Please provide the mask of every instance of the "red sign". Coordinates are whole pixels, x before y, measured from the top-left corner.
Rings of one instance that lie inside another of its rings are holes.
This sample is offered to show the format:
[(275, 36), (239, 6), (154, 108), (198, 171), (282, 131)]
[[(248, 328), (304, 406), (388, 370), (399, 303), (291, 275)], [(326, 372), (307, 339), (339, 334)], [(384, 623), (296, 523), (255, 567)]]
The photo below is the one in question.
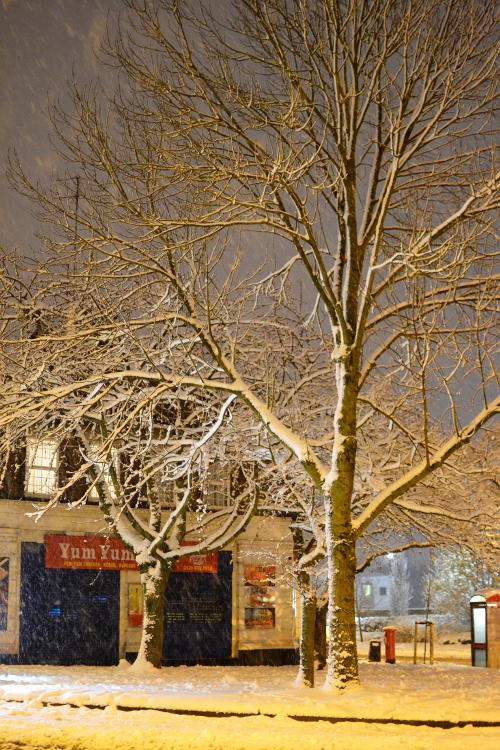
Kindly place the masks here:
[(95, 569), (120, 570), (138, 570), (134, 554), (125, 547), (121, 541), (115, 538), (104, 537), (62, 535), (55, 535), (47, 534), (45, 538), (45, 568)]
[[(127, 570), (139, 570), (134, 555), (119, 539), (109, 537), (77, 536), (71, 535), (47, 534), (45, 538), (45, 568), (52, 568)], [(176, 562), (174, 572), (218, 573), (218, 553), (214, 552), (204, 555), (186, 555)], [(186, 542), (185, 545), (194, 544), (194, 542)]]
[(218, 572), (218, 553), (216, 552), (200, 555), (186, 555), (177, 561), (174, 570), (176, 572), (216, 573)]

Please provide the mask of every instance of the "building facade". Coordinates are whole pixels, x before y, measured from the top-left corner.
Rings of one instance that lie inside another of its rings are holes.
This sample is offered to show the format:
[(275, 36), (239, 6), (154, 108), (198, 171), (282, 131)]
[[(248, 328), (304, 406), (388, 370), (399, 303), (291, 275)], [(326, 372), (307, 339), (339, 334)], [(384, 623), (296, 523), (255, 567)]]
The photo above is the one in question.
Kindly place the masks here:
[[(64, 664), (116, 664), (120, 658), (132, 658), (139, 648), (142, 622), (142, 593), (139, 573), (132, 554), (112, 536), (95, 500), (74, 508), (62, 502), (35, 520), (32, 513), (63, 479), (60, 472), (65, 468), (54, 444), (29, 445), (26, 452), (9, 463), (0, 496), (0, 662)], [(224, 550), (204, 556), (183, 556), (171, 576), (166, 595), (163, 659), (167, 663), (288, 663), (296, 661), (296, 624), (293, 587), (290, 566), (294, 554), (288, 518), (253, 517), (243, 534)], [(216, 480), (208, 490), (213, 504), (222, 506), (225, 492), (222, 481)]]
[[(0, 661), (31, 663), (64, 663), (115, 664), (120, 658), (133, 657), (139, 648), (142, 620), (142, 597), (139, 574), (131, 555), (118, 541), (110, 538), (98, 506), (88, 506), (70, 510), (62, 505), (50, 511), (36, 523), (29, 515), (31, 503), (12, 500), (0, 500)], [(287, 663), (294, 662), (296, 641), (293, 589), (287, 568), (292, 556), (292, 543), (286, 519), (270, 519), (258, 517), (251, 521), (245, 533), (227, 549), (191, 560), (189, 556), (181, 560), (171, 577), (167, 590), (164, 656), (166, 662), (192, 663), (222, 661), (241, 663)], [(104, 556), (90, 553), (97, 548), (103, 550)]]

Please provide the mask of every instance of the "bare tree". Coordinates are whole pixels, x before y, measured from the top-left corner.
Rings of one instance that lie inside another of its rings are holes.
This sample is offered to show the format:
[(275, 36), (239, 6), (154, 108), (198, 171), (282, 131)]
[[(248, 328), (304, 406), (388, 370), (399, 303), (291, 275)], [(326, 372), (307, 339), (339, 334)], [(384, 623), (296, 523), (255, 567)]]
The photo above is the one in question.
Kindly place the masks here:
[(394, 558), (392, 568), (391, 606), (391, 613), (395, 615), (407, 615), (410, 595), (410, 588), (408, 578), (407, 561), (399, 555)]
[[(398, 579), (398, 606), (407, 608), (409, 595), (405, 564), (399, 553), (412, 549), (447, 548), (452, 544), (467, 557), (472, 554), (484, 564), (494, 564), (498, 556), (498, 536), (500, 500), (496, 478), (498, 459), (498, 431), (485, 430), (473, 443), (466, 446), (458, 455), (450, 457), (445, 468), (432, 473), (414, 489), (412, 498), (387, 509), (357, 541), (357, 573), (364, 571), (371, 563), (389, 554), (394, 555), (395, 572)], [(266, 510), (286, 512), (293, 520), (292, 526), (295, 542), (294, 564), (290, 572), (295, 578), (297, 590), (301, 598), (302, 635), (299, 652), (300, 656), (299, 680), (308, 686), (314, 686), (314, 653), (312, 647), (312, 632), (321, 628), (322, 607), (328, 603), (326, 588), (326, 542), (324, 532), (324, 509), (321, 496), (307, 479), (297, 462), (290, 461), (278, 467), (266, 482)], [(393, 481), (398, 474), (410, 470), (414, 451), (411, 443), (405, 445), (404, 436), (381, 421), (376, 412), (370, 411), (358, 423), (359, 459), (356, 468), (352, 506), (364, 507), (386, 483)], [(411, 415), (407, 415), (406, 424), (412, 425)]]
[[(12, 472), (30, 471), (30, 447), (47, 440), (59, 446), (58, 483), (45, 501), (41, 500), (29, 514), (37, 519), (64, 501), (72, 509), (90, 502), (98, 503), (111, 533), (117, 535), (134, 556), (140, 571), (144, 600), (144, 615), (141, 642), (135, 665), (160, 667), (162, 662), (165, 591), (172, 570), (183, 555), (199, 555), (224, 548), (243, 531), (255, 512), (257, 497), (254, 475), (258, 456), (250, 455), (241, 441), (253, 442), (246, 429), (232, 426), (234, 396), (225, 397), (183, 388), (163, 389), (125, 377), (103, 384), (100, 375), (104, 363), (127, 361), (129, 367), (142, 367), (131, 359), (143, 354), (145, 342), (139, 340), (134, 350), (124, 329), (119, 337), (115, 326), (109, 324), (99, 331), (86, 329), (86, 322), (108, 315), (106, 309), (92, 306), (92, 300), (78, 300), (79, 287), (63, 274), (46, 285), (36, 283), (25, 264), (5, 264), (2, 276), (2, 393), (9, 410), (0, 438), (1, 454), (0, 481), (4, 491)], [(39, 398), (41, 388), (45, 393), (41, 409), (23, 408)], [(214, 498), (212, 486), (219, 488)]]
[[(132, 553), (139, 567), (144, 599), (144, 614), (140, 646), (135, 665), (142, 669), (145, 664), (161, 668), (163, 647), (165, 591), (176, 563), (182, 556), (204, 554), (224, 548), (245, 529), (256, 508), (257, 493), (252, 471), (246, 471), (236, 456), (232, 456), (230, 469), (226, 464), (230, 451), (226, 449), (224, 461), (218, 461), (210, 450), (209, 441), (219, 430), (224, 433), (224, 423), (230, 416), (228, 399), (220, 408), (194, 398), (189, 406), (198, 405), (196, 417), (186, 417), (184, 399), (169, 403), (168, 424), (165, 423), (165, 403), (152, 402), (143, 391), (139, 404), (122, 386), (95, 402), (96, 411), (88, 410), (88, 399), (78, 394), (75, 401), (68, 399), (53, 406), (43, 419), (18, 420), (9, 424), (8, 442), (12, 447), (3, 466), (4, 474), (17, 450), (25, 445), (26, 429), (30, 445), (49, 440), (59, 446), (58, 473), (60, 484), (46, 501), (39, 501), (27, 515), (38, 518), (64, 501), (70, 509), (97, 501), (112, 534), (116, 535)], [(210, 483), (215, 480), (223, 488), (217, 497), (212, 497)], [(175, 406), (183, 413), (183, 418), (172, 412)], [(231, 484), (230, 471), (238, 481)], [(24, 462), (29, 472), (29, 455)], [(116, 406), (123, 399), (123, 411)]]
[(431, 578), (428, 584), (430, 588), (430, 600), (433, 611), (442, 614), (446, 614), (455, 626), (470, 627), (470, 606), (469, 601), (472, 595), (482, 589), (493, 586), (498, 585), (498, 575), (494, 569), (488, 567), (479, 559), (469, 552), (464, 553), (455, 547), (441, 550), (434, 559), (433, 569), (429, 574)]
[[(90, 476), (89, 486), (72, 505), (85, 504), (94, 487), (99, 499), (99, 505), (111, 531), (117, 535), (133, 553), (140, 571), (144, 603), (144, 617), (139, 650), (135, 664), (141, 668), (146, 663), (158, 668), (162, 664), (165, 591), (176, 562), (185, 554), (204, 554), (224, 548), (244, 530), (255, 510), (257, 495), (251, 473), (246, 475), (244, 485), (240, 480), (240, 491), (230, 494), (227, 468), (216, 462), (206, 446), (228, 418), (230, 399), (218, 408), (191, 398), (186, 414), (184, 397), (169, 405), (168, 424), (165, 424), (165, 403), (133, 404), (129, 393), (126, 399), (127, 413), (116, 413), (117, 409), (106, 411), (106, 400), (101, 401), (95, 429), (84, 429), (79, 415), (74, 418), (75, 441), (79, 448), (82, 460), (80, 468), (37, 514), (47, 512), (82, 475)], [(214, 507), (207, 485), (214, 473), (222, 485), (226, 479), (227, 493), (217, 499), (220, 505)], [(112, 400), (123, 399), (124, 388), (114, 390)], [(242, 465), (233, 457), (231, 469), (234, 473)], [(131, 417), (134, 411), (140, 415), (136, 422)], [(196, 403), (196, 415), (188, 414)], [(58, 426), (65, 423), (56, 417)]]
[[(500, 408), (497, 362), (498, 282), (493, 223), (498, 201), (494, 140), (496, 39), (495, 2), (439, 0), (368, 2), (361, 0), (237, 0), (222, 19), (215, 3), (129, 1), (121, 30), (109, 42), (108, 58), (117, 68), (120, 84), (115, 94), (73, 87), (74, 111), (52, 113), (62, 155), (67, 161), (69, 175), (47, 187), (33, 185), (13, 159), (16, 186), (34, 197), (51, 229), (46, 242), (60, 264), (77, 259), (79, 282), (107, 312), (90, 320), (75, 310), (72, 342), (103, 336), (117, 344), (125, 334), (144, 355), (129, 366), (115, 366), (117, 359), (56, 387), (14, 399), (17, 415), (47, 410), (67, 392), (131, 381), (164, 391), (180, 387), (237, 397), (268, 437), (267, 448), (291, 454), (321, 499), (322, 525), (304, 565), (325, 552), (328, 565), (329, 686), (344, 689), (358, 680), (354, 609), (355, 552), (378, 534), (426, 528), (428, 517), (456, 527), (480, 514), (480, 497), (465, 510), (433, 502), (420, 489), (437, 471), (461, 472), (453, 457)], [(372, 460), (369, 421), (375, 419), (374, 435), (386, 434), (387, 456)], [(294, 320), (295, 336), (276, 345), (281, 320)], [(364, 493), (356, 490), (356, 472), (366, 477)], [(269, 376), (281, 356), (281, 380)], [(75, 210), (74, 174), (78, 174), (79, 208)], [(114, 284), (129, 291), (113, 297)], [(401, 538), (400, 548), (420, 541)]]

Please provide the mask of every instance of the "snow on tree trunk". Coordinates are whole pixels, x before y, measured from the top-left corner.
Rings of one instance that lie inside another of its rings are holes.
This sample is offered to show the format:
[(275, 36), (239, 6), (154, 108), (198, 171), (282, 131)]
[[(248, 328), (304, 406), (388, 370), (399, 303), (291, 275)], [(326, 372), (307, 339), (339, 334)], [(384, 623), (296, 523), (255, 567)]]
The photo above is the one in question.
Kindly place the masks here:
[(345, 360), (337, 362), (337, 377), (338, 399), (334, 422), (335, 432), (329, 490), (325, 495), (325, 526), (328, 572), (328, 601), (327, 624), (329, 632), (328, 669), (325, 687), (337, 690), (344, 690), (359, 683), (356, 637), (355, 608), (355, 579), (356, 569), (355, 536), (352, 524), (351, 511), (356, 455), (356, 424), (357, 380), (355, 370), (348, 354)]
[(327, 687), (343, 690), (359, 682), (356, 639), (354, 586), (356, 565), (354, 536), (351, 529), (341, 530), (333, 523), (327, 538), (328, 566), (329, 579), (328, 583), (329, 601), (327, 615), (327, 623), (329, 634)]
[(140, 647), (134, 666), (140, 667), (142, 665), (148, 664), (156, 668), (160, 668), (162, 664), (165, 593), (170, 574), (170, 569), (156, 560), (150, 563), (146, 563), (140, 566), (140, 571), (144, 602), (144, 616)]
[[(297, 574), (297, 581), (301, 604), (301, 628), (299, 649), (300, 665), (296, 680), (296, 685), (306, 687), (314, 687), (314, 650), (316, 607), (316, 592), (312, 584), (310, 572), (299, 567)], [(301, 528), (296, 525), (292, 525), (292, 532), (294, 543), (294, 549), (298, 560), (304, 554), (304, 537)]]
[(316, 596), (308, 574), (304, 572), (300, 574), (301, 612), (301, 629), (300, 646), (299, 650), (300, 654), (300, 664), (296, 684), (306, 687), (314, 687), (314, 642), (316, 610)]

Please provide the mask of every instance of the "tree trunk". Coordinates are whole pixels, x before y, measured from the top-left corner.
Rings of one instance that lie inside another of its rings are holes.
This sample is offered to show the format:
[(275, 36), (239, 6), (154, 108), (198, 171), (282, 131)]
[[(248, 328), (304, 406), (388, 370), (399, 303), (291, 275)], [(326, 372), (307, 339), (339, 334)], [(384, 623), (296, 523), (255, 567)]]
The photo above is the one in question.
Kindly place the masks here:
[(329, 636), (327, 686), (337, 690), (343, 690), (359, 682), (356, 638), (354, 585), (356, 568), (355, 543), (352, 530), (327, 535), (327, 544), (329, 575), (329, 599), (327, 617)]
[(299, 653), (300, 651), (300, 661), (299, 672), (297, 676), (296, 684), (306, 687), (314, 687), (314, 643), (316, 611), (316, 597), (314, 589), (311, 584), (309, 574), (302, 572), (300, 576), (301, 612), (301, 631)]
[(144, 665), (145, 663), (157, 668), (161, 668), (162, 662), (165, 600), (165, 592), (171, 569), (156, 560), (140, 566), (141, 579), (144, 602), (144, 615), (140, 647), (134, 666)]
[[(299, 567), (297, 571), (297, 582), (301, 604), (301, 626), (299, 650), (300, 663), (299, 670), (296, 680), (296, 685), (304, 687), (314, 687), (314, 651), (316, 604), (316, 593), (311, 581), (311, 577), (308, 571)], [(291, 528), (294, 544), (294, 553), (299, 561), (304, 553), (304, 538), (302, 529), (294, 524)]]
[(315, 651), (315, 656), (318, 661), (318, 670), (323, 670), (327, 663), (327, 648), (326, 633), (327, 603), (326, 603), (316, 609), (315, 628), (315, 641), (314, 645)]
[(0, 483), (0, 492), (3, 497), (9, 499), (23, 499), (25, 491), (24, 480), (27, 472), (26, 459), (26, 447), (22, 445), (14, 447), (11, 447), (7, 454), (2, 456), (3, 459), (7, 458), (7, 466), (0, 465), (0, 479), (4, 479)]
[(355, 610), (355, 580), (356, 568), (355, 537), (352, 526), (351, 509), (356, 459), (357, 368), (349, 355), (345, 362), (341, 361), (337, 364), (336, 376), (338, 392), (338, 399), (334, 422), (334, 444), (332, 456), (331, 484), (325, 496), (325, 528), (328, 568), (328, 605), (327, 622), (329, 633), (328, 668), (326, 686), (336, 690), (344, 690), (359, 683), (356, 635)]

